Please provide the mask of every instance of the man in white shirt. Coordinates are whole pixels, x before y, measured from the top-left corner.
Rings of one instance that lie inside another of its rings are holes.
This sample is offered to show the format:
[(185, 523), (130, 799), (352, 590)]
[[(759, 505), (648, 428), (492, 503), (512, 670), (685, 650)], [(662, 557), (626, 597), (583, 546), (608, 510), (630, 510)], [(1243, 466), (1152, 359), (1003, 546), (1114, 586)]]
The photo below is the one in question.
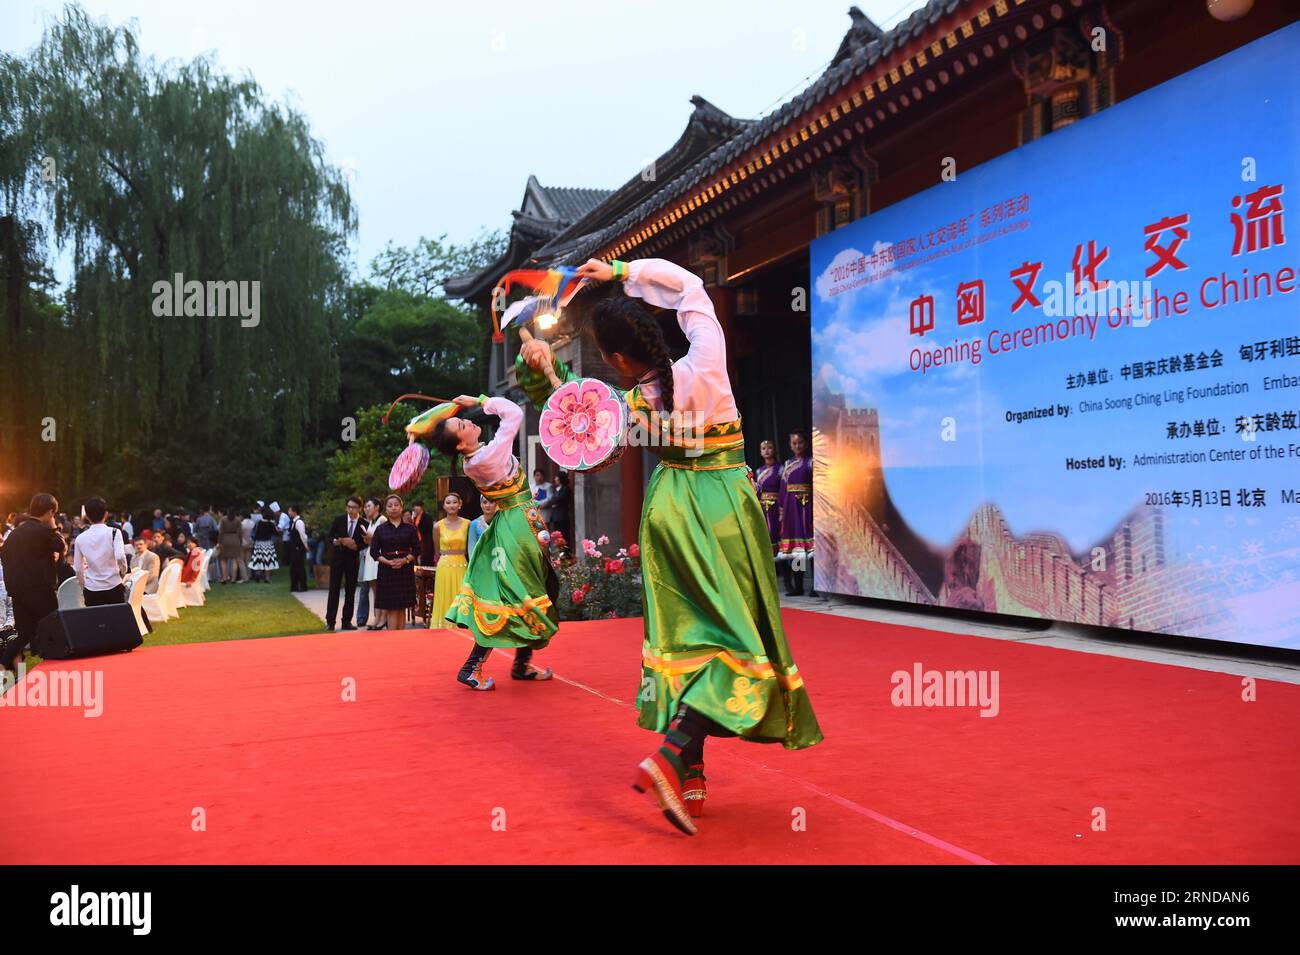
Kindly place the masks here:
[(284, 532), (289, 535), (286, 547), (289, 555), (291, 592), (306, 592), (308, 588), (305, 567), (305, 557), (308, 547), (308, 536), (304, 522), (300, 516), (301, 508), (291, 504), (286, 515), (282, 515), (289, 523), (289, 529)]
[(260, 512), (251, 513), (244, 511), (241, 523), (241, 556), (237, 573), (238, 582), (248, 582), (252, 577), (247, 563), (251, 557), (253, 542), (253, 531), (256, 523), (261, 517)]
[(120, 529), (109, 526), (106, 521), (108, 511), (106, 503), (102, 498), (93, 498), (84, 506), (84, 514), (91, 525), (77, 537), (74, 544), (73, 567), (84, 594), (85, 605), (89, 607), (125, 602), (123, 579), (127, 566), (124, 542)]
[(272, 501), (270, 507), (277, 524), (278, 538), (277, 556), (281, 565), (287, 563), (289, 558), (288, 551), (288, 546), (290, 539), (289, 531), (291, 520), (287, 512), (282, 511), (278, 502)]
[(533, 472), (533, 478), (531, 482), (531, 486), (534, 498), (540, 506), (551, 493), (553, 489), (551, 483), (546, 481), (544, 472), (540, 467)]

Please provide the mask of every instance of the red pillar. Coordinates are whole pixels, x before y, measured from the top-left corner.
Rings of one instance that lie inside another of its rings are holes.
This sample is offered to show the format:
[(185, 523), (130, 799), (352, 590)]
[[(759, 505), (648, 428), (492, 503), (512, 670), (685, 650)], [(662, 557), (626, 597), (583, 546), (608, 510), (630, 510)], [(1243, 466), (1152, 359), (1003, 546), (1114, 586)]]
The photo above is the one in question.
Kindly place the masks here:
[(728, 344), (727, 352), (728, 366), (728, 371), (734, 387), (735, 379), (734, 365), (735, 359), (734, 350), (731, 346), (733, 321), (732, 296), (729, 289), (716, 286), (707, 286), (706, 289), (711, 299), (718, 319)]
[[(644, 469), (643, 460), (644, 450), (640, 445), (627, 447), (620, 461), (621, 497), (621, 527), (622, 545), (626, 547), (639, 541), (639, 530), (641, 513), (644, 497), (644, 486), (642, 477)], [(624, 378), (619, 385), (625, 390), (629, 390), (637, 384), (634, 378)]]
[(620, 462), (621, 476), (621, 533), (623, 546), (629, 546), (639, 540), (639, 529), (644, 493), (644, 488), (642, 479), (644, 450), (638, 446), (627, 448)]

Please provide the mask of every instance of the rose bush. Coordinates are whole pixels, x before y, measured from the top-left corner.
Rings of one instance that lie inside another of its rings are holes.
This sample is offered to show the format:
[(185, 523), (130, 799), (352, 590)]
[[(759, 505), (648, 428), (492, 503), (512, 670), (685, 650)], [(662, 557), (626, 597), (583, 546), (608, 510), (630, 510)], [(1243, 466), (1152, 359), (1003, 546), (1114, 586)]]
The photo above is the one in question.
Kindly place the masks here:
[(547, 545), (548, 556), (560, 580), (558, 604), (561, 620), (586, 620), (642, 616), (641, 564), (637, 545), (621, 549), (613, 557), (606, 557), (599, 548), (608, 544), (609, 538), (602, 535), (595, 541), (584, 539), (572, 551), (562, 535), (552, 534)]

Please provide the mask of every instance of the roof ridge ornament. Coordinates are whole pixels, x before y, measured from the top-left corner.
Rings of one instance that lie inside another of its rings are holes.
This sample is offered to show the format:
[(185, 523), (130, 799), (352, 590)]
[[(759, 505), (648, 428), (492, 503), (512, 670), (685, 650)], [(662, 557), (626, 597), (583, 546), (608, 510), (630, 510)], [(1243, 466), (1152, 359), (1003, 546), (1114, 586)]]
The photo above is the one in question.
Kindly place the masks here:
[(870, 39), (879, 39), (884, 36), (884, 30), (878, 25), (857, 6), (853, 5), (849, 9), (848, 13), (852, 22), (851, 31), (867, 34)]
[(755, 120), (736, 117), (723, 110), (701, 95), (695, 94), (689, 99), (694, 108), (688, 120), (688, 125), (699, 123), (707, 126), (720, 127), (725, 131), (736, 132), (753, 123)]
[(851, 23), (827, 70), (832, 69), (845, 60), (853, 57), (871, 43), (881, 41), (887, 33), (857, 6), (853, 4), (848, 11)]

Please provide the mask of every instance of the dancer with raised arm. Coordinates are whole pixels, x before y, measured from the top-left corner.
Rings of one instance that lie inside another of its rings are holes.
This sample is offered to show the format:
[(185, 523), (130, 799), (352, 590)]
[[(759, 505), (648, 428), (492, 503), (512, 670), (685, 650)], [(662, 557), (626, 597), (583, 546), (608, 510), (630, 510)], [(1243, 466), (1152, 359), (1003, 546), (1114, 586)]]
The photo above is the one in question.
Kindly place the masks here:
[(486, 444), (480, 443), (481, 427), (461, 417), (449, 417), (437, 423), (431, 434), (432, 445), (448, 456), (464, 455), (463, 470), (486, 498), (496, 503), (498, 510), (476, 543), (460, 588), (444, 618), (452, 625), (470, 629), (477, 644), (457, 676), (458, 681), (474, 690), (493, 690), (495, 679), (483, 676), (483, 664), (493, 647), (516, 647), (512, 680), (549, 680), (554, 675), (549, 667), (543, 670), (530, 665), (534, 651), (545, 647), (558, 628), (558, 582), (539, 535), (546, 531), (524, 471), (513, 451), (524, 411), (506, 398), (461, 396), (454, 400), (463, 409), (482, 406), (484, 411), (501, 419), (494, 438)]
[[(630, 263), (589, 261), (577, 275), (599, 281), (620, 280), (623, 287), (596, 304), (591, 324), (595, 340), (608, 365), (639, 383), (625, 396), (632, 424), (654, 437), (642, 442), (662, 455), (645, 495), (639, 538), (642, 559), (645, 633), (637, 721), (640, 727), (666, 735), (660, 748), (640, 763), (633, 786), (653, 791), (666, 818), (684, 833), (695, 834), (706, 796), (703, 753), (706, 735), (731, 736), (798, 749), (817, 744), (823, 737), (784, 636), (768, 526), (745, 464), (743, 434), (727, 371), (725, 337), (700, 278), (668, 261), (649, 259)], [(535, 403), (543, 403), (553, 387), (544, 372), (548, 365), (562, 381), (574, 377), (541, 339), (525, 342), (517, 365), (520, 383)], [(691, 347), (684, 357), (672, 363), (659, 322), (638, 300), (674, 310)]]

